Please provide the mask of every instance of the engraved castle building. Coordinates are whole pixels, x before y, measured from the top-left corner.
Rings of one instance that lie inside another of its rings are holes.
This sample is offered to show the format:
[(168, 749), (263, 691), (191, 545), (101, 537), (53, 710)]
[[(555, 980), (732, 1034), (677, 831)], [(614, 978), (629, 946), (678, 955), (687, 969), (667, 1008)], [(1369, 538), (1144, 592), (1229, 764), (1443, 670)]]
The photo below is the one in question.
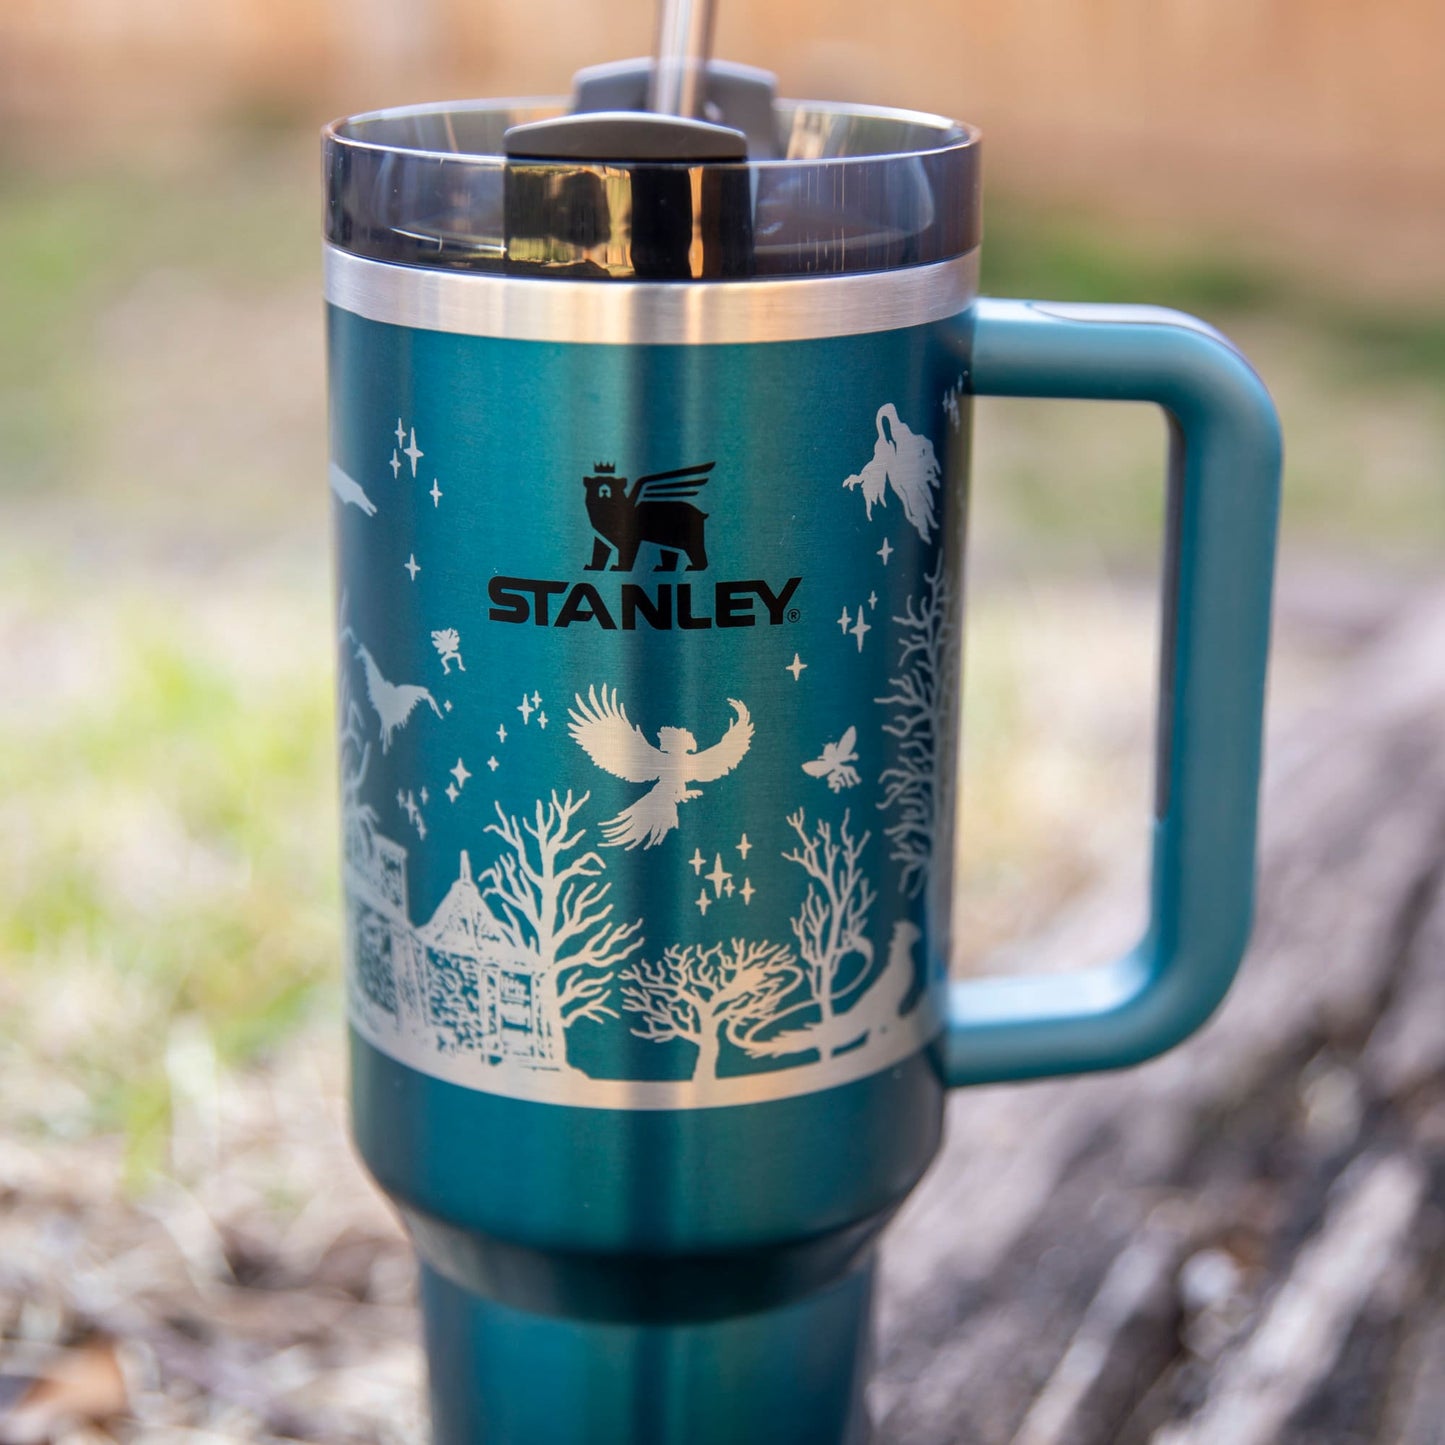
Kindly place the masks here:
[(557, 1068), (557, 1042), (541, 1008), (533, 958), (510, 944), (472, 876), (468, 853), (461, 852), (458, 875), (429, 921), (416, 927), (410, 919), (405, 848), (355, 822), (346, 829), (344, 856), (347, 944), (355, 965), (349, 977), (353, 1004), (374, 1032), (410, 1035), (443, 1052), (482, 1055), (490, 1064), (538, 1068)]

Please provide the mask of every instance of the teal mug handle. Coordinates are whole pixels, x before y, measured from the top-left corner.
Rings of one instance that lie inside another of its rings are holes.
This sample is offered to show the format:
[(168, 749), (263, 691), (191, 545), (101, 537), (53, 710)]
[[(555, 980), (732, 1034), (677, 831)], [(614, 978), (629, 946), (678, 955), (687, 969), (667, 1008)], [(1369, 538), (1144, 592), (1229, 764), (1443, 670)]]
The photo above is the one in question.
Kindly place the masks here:
[(1140, 944), (1112, 964), (1057, 975), (964, 981), (951, 986), (943, 1044), (945, 1080), (953, 1086), (1085, 1072), (1134, 1064), (1165, 1051), (1198, 1029), (1225, 997), (1246, 946), (1251, 922), (1265, 678), (1281, 467), (1280, 425), (1268, 391), (1245, 359), (1221, 334), (1189, 315), (1152, 307), (1040, 303), (984, 298), (959, 320), (961, 353), (969, 358), (968, 389), (975, 395), (1155, 402), (1166, 413), (1170, 435), (1164, 618), (1149, 921)]

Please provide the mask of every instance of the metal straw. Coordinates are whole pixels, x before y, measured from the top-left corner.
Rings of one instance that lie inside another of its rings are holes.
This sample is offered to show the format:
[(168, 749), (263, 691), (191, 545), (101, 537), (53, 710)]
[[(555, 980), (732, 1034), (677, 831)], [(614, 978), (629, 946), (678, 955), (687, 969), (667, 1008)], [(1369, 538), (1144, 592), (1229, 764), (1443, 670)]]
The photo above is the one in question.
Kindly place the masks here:
[(715, 0), (660, 0), (654, 65), (649, 88), (648, 107), (651, 111), (693, 118), (700, 117), (705, 99), (705, 76), (712, 43)]

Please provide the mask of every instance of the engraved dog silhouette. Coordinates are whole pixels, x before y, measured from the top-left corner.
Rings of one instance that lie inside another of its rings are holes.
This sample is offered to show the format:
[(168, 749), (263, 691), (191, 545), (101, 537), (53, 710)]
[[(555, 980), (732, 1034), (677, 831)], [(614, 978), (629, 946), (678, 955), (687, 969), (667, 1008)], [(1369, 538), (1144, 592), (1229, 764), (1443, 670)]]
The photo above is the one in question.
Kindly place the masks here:
[(597, 535), (586, 570), (606, 570), (609, 556), (615, 552), (614, 571), (631, 571), (643, 542), (651, 543), (661, 549), (656, 571), (676, 571), (680, 553), (687, 556), (687, 570), (703, 570), (708, 566), (704, 535), (707, 515), (689, 500), (698, 495), (715, 463), (709, 463), (641, 477), (627, 491), (627, 478), (616, 476), (613, 466), (598, 464), (595, 475), (585, 477), (587, 516)]

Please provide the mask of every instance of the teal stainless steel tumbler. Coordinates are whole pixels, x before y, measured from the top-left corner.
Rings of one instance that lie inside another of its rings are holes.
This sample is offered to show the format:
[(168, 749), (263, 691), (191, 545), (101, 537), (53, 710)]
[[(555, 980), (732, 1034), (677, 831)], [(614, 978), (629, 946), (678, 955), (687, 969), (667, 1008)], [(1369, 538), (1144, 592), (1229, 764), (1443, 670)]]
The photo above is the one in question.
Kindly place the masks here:
[[(338, 564), (337, 669), (354, 1129), (365, 1162), (402, 1213), (420, 1256), (435, 1438), (446, 1445), (694, 1445), (739, 1441), (826, 1445), (867, 1439), (863, 1394), (876, 1237), (934, 1156), (948, 1087), (1119, 1067), (1154, 1056), (1198, 1028), (1227, 991), (1249, 934), (1262, 707), (1280, 465), (1279, 428), (1267, 393), (1237, 349), (1203, 323), (1175, 312), (978, 298), (979, 138), (967, 125), (906, 111), (775, 100), (768, 76), (719, 63), (693, 75), (702, 119), (644, 110), (656, 68), (640, 61), (582, 73), (572, 101), (424, 106), (337, 121), (325, 134), (331, 479)], [(1172, 432), (1150, 921), (1136, 949), (1108, 966), (1061, 976), (948, 983), (971, 409), (988, 394), (1154, 401)]]

